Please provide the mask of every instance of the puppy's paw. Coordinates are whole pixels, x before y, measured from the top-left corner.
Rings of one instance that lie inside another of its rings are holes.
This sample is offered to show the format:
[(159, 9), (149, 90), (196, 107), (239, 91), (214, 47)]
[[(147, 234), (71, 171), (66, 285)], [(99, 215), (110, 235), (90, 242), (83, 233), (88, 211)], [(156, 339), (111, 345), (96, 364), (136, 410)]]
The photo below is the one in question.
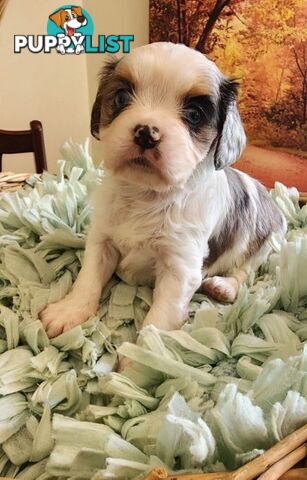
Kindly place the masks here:
[(225, 277), (215, 276), (206, 279), (202, 284), (201, 289), (203, 292), (209, 295), (216, 300), (227, 303), (233, 303), (237, 296), (239, 288), (238, 281), (233, 277)]
[(55, 337), (77, 325), (84, 323), (90, 316), (96, 314), (95, 308), (91, 308), (88, 304), (81, 303), (69, 297), (67, 297), (56, 303), (50, 304), (41, 312), (39, 316), (49, 338)]

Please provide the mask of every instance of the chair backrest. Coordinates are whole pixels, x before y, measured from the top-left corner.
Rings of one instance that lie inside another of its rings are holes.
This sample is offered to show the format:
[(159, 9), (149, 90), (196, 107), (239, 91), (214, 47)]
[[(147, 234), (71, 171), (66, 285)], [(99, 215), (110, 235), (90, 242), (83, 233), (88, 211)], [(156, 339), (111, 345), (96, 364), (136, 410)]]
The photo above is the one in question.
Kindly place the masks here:
[(2, 154), (12, 154), (32, 152), (34, 153), (35, 164), (37, 173), (41, 173), (45, 170), (47, 170), (46, 154), (44, 141), (43, 128), (41, 122), (36, 120), (30, 121), (30, 130), (20, 131), (16, 131), (0, 130), (0, 171), (2, 171)]

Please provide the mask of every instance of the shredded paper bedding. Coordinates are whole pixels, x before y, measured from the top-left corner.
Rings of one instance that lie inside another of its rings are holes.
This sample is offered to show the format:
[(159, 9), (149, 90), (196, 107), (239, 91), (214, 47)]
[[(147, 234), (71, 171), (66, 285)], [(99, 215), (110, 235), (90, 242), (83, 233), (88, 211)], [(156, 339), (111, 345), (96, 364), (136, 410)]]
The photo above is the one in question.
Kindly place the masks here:
[[(15, 193), (4, 193), (0, 201), (0, 475), (29, 480), (44, 480), (54, 478), (76, 478), (89, 479), (142, 477), (154, 466), (164, 465), (169, 471), (216, 471), (234, 469), (249, 461), (307, 422), (307, 205), (300, 209), (297, 191), (277, 183), (271, 194), (287, 219), (288, 231), (285, 239), (274, 237), (272, 241), (272, 253), (255, 277), (242, 287), (233, 306), (220, 304), (197, 292), (189, 305), (189, 320), (180, 331), (166, 332), (150, 326), (142, 330), (136, 343), (137, 333), (152, 302), (152, 290), (146, 287), (131, 287), (114, 276), (103, 292), (98, 313), (83, 324), (49, 341), (37, 315), (47, 304), (61, 299), (70, 289), (80, 268), (91, 211), (89, 195), (103, 177), (103, 169), (95, 167), (88, 153), (88, 143), (82, 146), (69, 141), (63, 147), (56, 175), (45, 172), (42, 177), (32, 176), (27, 187)], [(122, 374), (115, 372), (118, 352), (133, 360), (133, 365)]]

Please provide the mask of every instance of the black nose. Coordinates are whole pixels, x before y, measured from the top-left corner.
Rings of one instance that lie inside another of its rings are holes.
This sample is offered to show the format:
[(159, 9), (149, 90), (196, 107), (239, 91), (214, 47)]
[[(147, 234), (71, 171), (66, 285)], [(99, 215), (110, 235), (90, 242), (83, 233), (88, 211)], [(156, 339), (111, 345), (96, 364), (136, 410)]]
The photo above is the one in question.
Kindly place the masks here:
[(78, 16), (77, 18), (78, 22), (83, 23), (85, 21), (85, 17), (83, 16)]
[(150, 127), (147, 125), (137, 125), (134, 130), (134, 139), (135, 143), (141, 147), (143, 149), (151, 149), (155, 147), (160, 141), (160, 133), (158, 128), (154, 126), (155, 127)]

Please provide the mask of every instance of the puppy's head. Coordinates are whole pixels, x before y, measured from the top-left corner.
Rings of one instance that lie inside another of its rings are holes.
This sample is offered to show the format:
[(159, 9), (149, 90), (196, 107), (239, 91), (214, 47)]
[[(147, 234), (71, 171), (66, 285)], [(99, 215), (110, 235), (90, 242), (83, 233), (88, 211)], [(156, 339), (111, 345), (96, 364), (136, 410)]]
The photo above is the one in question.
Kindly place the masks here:
[(240, 155), (245, 143), (245, 136), (236, 105), (237, 84), (223, 76), (215, 64), (199, 53), (183, 45), (177, 45), (170, 43), (155, 43), (138, 48), (120, 60), (112, 59), (103, 66), (97, 95), (92, 112), (91, 133), (100, 140), (105, 167), (114, 174), (153, 190), (165, 190), (174, 187), (183, 187), (200, 162), (214, 163), (215, 169), (221, 169), (235, 161)]

